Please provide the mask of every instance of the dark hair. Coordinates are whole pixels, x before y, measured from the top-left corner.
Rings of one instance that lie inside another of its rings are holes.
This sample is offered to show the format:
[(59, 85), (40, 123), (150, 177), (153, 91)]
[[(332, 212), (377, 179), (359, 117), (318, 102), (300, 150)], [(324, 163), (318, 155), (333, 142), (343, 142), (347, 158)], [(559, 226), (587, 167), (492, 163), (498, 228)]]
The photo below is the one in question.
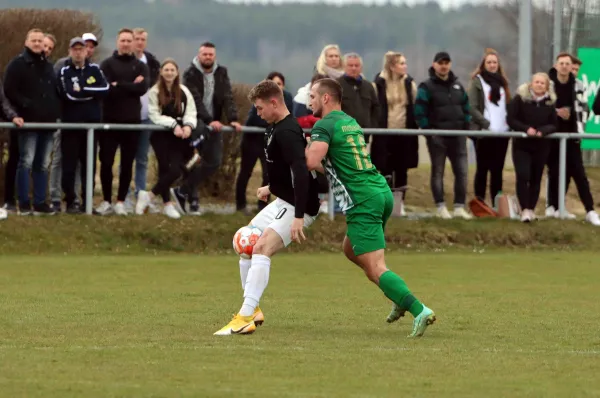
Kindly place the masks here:
[(248, 95), (249, 101), (253, 103), (258, 99), (264, 100), (268, 100), (274, 97), (277, 97), (279, 101), (283, 102), (283, 92), (275, 82), (271, 80), (263, 80), (253, 87)]
[(561, 58), (568, 57), (572, 60), (573, 60), (573, 56), (570, 53), (566, 52), (561, 52), (557, 55), (556, 60), (557, 60)]
[(117, 37), (124, 33), (128, 33), (132, 35), (134, 34), (133, 30), (129, 28), (121, 28), (118, 32)]
[[(170, 103), (174, 101), (175, 108), (177, 113), (180, 114), (182, 109), (181, 110), (181, 106), (182, 90), (180, 84), (180, 78), (178, 73), (178, 75), (173, 82), (170, 93), (162, 75), (160, 75), (157, 83), (158, 87), (158, 100), (161, 110)], [(166, 58), (162, 63), (160, 67), (161, 72), (165, 65), (170, 64), (174, 65), (177, 71), (179, 72), (179, 68), (175, 60), (171, 58)]]
[(342, 94), (342, 87), (338, 81), (330, 78), (326, 78), (315, 81), (314, 85), (318, 85), (318, 91), (320, 95), (328, 94), (338, 102), (341, 102)]
[(199, 46), (201, 47), (214, 48), (216, 49), (216, 47), (214, 43), (210, 42), (209, 43), (208, 41), (203, 43)]
[(269, 80), (274, 80), (275, 77), (279, 78), (282, 82), (284, 86), (285, 84), (285, 78), (282, 73), (281, 73), (277, 71), (273, 71), (268, 74), (266, 79)]
[(583, 63), (578, 57), (571, 55), (572, 63), (576, 65), (582, 65)]
[(314, 85), (315, 82), (319, 80), (327, 78), (328, 76), (323, 74), (317, 73), (313, 75), (311, 79), (311, 86)]

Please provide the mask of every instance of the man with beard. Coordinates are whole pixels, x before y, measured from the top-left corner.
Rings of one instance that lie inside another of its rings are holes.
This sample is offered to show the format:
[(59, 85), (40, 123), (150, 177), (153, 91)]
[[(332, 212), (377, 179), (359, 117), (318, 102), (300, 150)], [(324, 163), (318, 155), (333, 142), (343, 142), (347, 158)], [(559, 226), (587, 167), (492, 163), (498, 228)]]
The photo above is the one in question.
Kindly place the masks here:
[(343, 242), (343, 252), (350, 261), (362, 268), (369, 280), (376, 284), (393, 303), (393, 308), (387, 321), (391, 323), (398, 320), (407, 311), (414, 315), (413, 328), (409, 337), (421, 337), (429, 325), (433, 324), (436, 319), (434, 312), (419, 301), (410, 291), (402, 278), (387, 268), (384, 252), (386, 247), (384, 233), (386, 224), (393, 210), (394, 200), (391, 190), (386, 180), (373, 165), (367, 149), (362, 129), (355, 119), (341, 111), (342, 87), (336, 80), (327, 78), (315, 82), (310, 91), (310, 106), (315, 117), (322, 117), (313, 127), (311, 133), (311, 142), (306, 150), (307, 168), (327, 174), (335, 197), (346, 216), (347, 230)]
[(194, 98), (197, 110), (198, 119), (198, 127), (200, 131), (208, 125), (211, 129), (206, 134), (200, 154), (201, 158), (201, 164), (192, 170), (182, 186), (171, 190), (171, 192), (179, 211), (183, 214), (185, 210), (185, 202), (189, 201), (189, 214), (200, 215), (199, 206), (198, 189), (199, 185), (214, 173), (220, 167), (222, 159), (223, 143), (221, 132), (223, 125), (220, 121), (224, 115), (234, 129), (240, 133), (242, 128), (238, 120), (238, 111), (233, 99), (233, 95), (230, 81), (226, 67), (216, 63), (216, 48), (213, 43), (205, 42), (200, 46), (198, 54), (193, 60), (191, 66), (183, 73), (183, 83), (190, 91)]

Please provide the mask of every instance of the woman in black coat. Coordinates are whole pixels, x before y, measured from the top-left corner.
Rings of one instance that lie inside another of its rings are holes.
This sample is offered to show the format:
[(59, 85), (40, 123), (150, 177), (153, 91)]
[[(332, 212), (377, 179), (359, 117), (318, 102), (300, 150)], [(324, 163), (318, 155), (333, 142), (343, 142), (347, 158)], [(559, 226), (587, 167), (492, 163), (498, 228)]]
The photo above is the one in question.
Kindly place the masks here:
[(542, 175), (550, 152), (550, 140), (540, 139), (556, 131), (557, 116), (555, 108), (556, 96), (550, 89), (550, 81), (548, 75), (544, 73), (537, 73), (533, 77), (531, 82), (522, 85), (518, 88), (517, 93), (509, 105), (507, 119), (508, 124), (514, 131), (526, 132), (527, 138), (513, 138), (513, 161), (516, 173), (516, 190), (521, 209), (521, 221), (529, 222), (535, 219), (534, 211), (539, 198)]

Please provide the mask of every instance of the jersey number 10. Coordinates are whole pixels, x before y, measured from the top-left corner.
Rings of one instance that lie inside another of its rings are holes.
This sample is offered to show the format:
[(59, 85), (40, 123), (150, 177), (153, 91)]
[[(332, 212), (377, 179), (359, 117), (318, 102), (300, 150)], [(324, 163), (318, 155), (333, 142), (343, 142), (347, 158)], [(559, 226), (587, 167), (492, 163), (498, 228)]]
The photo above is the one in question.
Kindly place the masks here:
[(352, 147), (352, 151), (356, 162), (356, 166), (358, 170), (368, 170), (373, 168), (371, 161), (370, 161), (366, 143), (362, 135), (348, 135), (346, 138), (347, 143)]

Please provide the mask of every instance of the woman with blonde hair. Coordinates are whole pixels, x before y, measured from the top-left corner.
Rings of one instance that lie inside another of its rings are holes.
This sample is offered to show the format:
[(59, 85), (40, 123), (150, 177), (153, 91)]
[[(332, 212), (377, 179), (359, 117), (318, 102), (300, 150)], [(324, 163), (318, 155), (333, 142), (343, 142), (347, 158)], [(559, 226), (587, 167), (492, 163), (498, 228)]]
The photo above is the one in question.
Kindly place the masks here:
[(489, 137), (479, 138), (475, 141), (477, 167), (474, 182), (475, 196), (482, 201), (485, 201), (488, 172), (490, 175), (490, 192), (491, 204), (503, 186), (503, 170), (509, 142), (509, 138), (494, 137), (494, 133), (506, 132), (510, 129), (506, 121), (507, 105), (510, 99), (510, 94), (507, 77), (501, 64), (498, 53), (492, 49), (486, 49), (483, 58), (471, 76), (471, 80), (468, 90), (468, 95), (471, 109), (472, 123), (478, 130), (488, 130), (490, 133)]
[[(399, 52), (388, 51), (384, 56), (382, 71), (375, 76), (374, 82), (380, 106), (379, 119), (376, 127), (382, 128), (401, 129), (417, 129), (413, 111), (417, 89), (416, 83), (407, 73), (407, 65), (405, 56)], [(405, 216), (404, 201), (408, 176), (408, 170), (418, 166), (418, 136), (394, 135), (374, 135), (371, 150), (371, 155), (373, 163), (386, 178), (395, 197), (393, 216)]]
[(542, 175), (550, 152), (550, 140), (539, 139), (556, 131), (557, 117), (555, 109), (556, 96), (550, 88), (550, 79), (546, 73), (536, 73), (532, 78), (531, 82), (523, 84), (518, 88), (517, 93), (509, 105), (507, 120), (509, 126), (515, 131), (526, 132), (527, 138), (513, 138), (513, 159), (516, 175), (516, 192), (522, 210), (521, 215), (521, 221), (529, 222), (535, 219), (534, 211), (539, 198)]
[[(344, 75), (344, 65), (340, 47), (336, 44), (329, 44), (323, 48), (318, 58), (313, 75), (316, 73), (336, 80)], [(304, 86), (299, 89), (293, 101), (293, 115), (296, 117), (301, 117), (313, 114), (308, 107), (309, 91), (310, 93), (311, 81)]]
[(143, 215), (155, 196), (161, 196), (164, 203), (164, 212), (168, 217), (177, 219), (183, 214), (183, 209), (177, 209), (178, 203), (170, 200), (170, 187), (183, 174), (185, 163), (191, 152), (189, 139), (197, 124), (197, 113), (194, 99), (189, 89), (180, 83), (179, 67), (173, 59), (167, 59), (160, 65), (160, 73), (158, 81), (149, 91), (149, 118), (155, 124), (166, 127), (170, 130), (153, 132), (150, 140), (158, 162), (158, 180), (150, 192), (140, 190), (136, 206), (136, 214)]

